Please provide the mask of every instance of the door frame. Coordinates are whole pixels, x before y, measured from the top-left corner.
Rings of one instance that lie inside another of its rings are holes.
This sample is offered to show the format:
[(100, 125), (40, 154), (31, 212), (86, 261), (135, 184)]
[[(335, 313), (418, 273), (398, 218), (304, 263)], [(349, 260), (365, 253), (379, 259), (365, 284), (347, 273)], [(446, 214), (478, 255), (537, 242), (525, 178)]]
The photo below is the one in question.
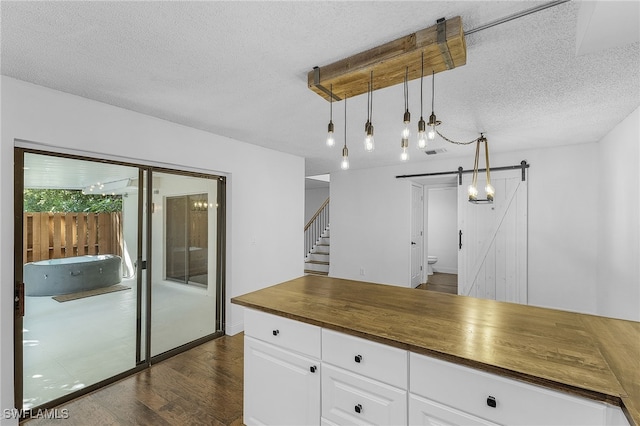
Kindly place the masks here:
[[(97, 390), (148, 368), (158, 362), (224, 335), (224, 326), (226, 283), (226, 176), (222, 175), (168, 167), (117, 160), (96, 153), (68, 150), (47, 145), (33, 148), (36, 143), (15, 138), (14, 143), (14, 332), (14, 404), (20, 415), (20, 421), (29, 418), (31, 411), (36, 412), (40, 409), (50, 409)], [(138, 193), (138, 241), (137, 264), (138, 271), (147, 270), (144, 284), (141, 273), (137, 273), (136, 322), (136, 335), (135, 366), (130, 369), (28, 410), (23, 410), (23, 383), (24, 367), (23, 339), (24, 311), (23, 256), (24, 155), (27, 153), (65, 158), (76, 160), (98, 162), (137, 168), (140, 185)], [(153, 200), (153, 171), (200, 177), (217, 180), (217, 202), (219, 207), (217, 216), (216, 291), (216, 309), (215, 332), (160, 354), (151, 357), (151, 286), (152, 224), (150, 207), (144, 215), (144, 203), (151, 207)], [(142, 356), (142, 316), (146, 317), (145, 326), (144, 356)], [(145, 310), (142, 305), (142, 291), (145, 286)], [(142, 256), (142, 248), (146, 244), (146, 261)], [(146, 231), (146, 237), (143, 241), (143, 225)]]
[[(425, 224), (424, 186), (414, 182), (411, 182), (411, 195), (410, 244), (410, 287), (414, 288), (425, 282), (425, 240), (424, 236)], [(419, 245), (420, 250), (419, 257), (419, 265), (414, 265), (414, 254), (413, 256), (414, 245)], [(420, 212), (416, 216), (415, 209), (416, 200), (414, 198), (414, 189), (420, 192), (419, 208)], [(419, 266), (419, 271), (418, 275), (419, 281), (416, 285), (414, 281), (414, 266)], [(418, 223), (419, 220), (419, 228), (414, 230), (414, 225)], [(420, 235), (414, 235), (414, 231), (419, 231)], [(419, 243), (416, 242), (415, 239), (419, 239)]]

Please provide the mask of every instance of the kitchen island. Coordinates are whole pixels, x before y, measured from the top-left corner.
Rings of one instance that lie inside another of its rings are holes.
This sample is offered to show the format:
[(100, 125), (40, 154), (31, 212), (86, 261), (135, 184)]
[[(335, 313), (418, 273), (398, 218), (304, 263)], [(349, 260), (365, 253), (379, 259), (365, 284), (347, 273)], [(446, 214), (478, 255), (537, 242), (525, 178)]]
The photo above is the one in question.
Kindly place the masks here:
[[(510, 385), (521, 383), (620, 407), (629, 424), (640, 426), (640, 323), (556, 310), (413, 289), (316, 276), (307, 276), (233, 298), (231, 302), (249, 308), (246, 312), (255, 317), (250, 326), (245, 315), (245, 338), (251, 340), (261, 326), (269, 328), (271, 316), (295, 321), (309, 328), (293, 339), (293, 353), (306, 355), (312, 371), (337, 369), (330, 362), (324, 368), (325, 342), (337, 341), (337, 351), (352, 344), (342, 336), (405, 352), (410, 373), (407, 383), (395, 386), (412, 396), (412, 386), (417, 389), (430, 379), (411, 377), (420, 365), (438, 364), (431, 371), (447, 371), (452, 368), (452, 374), (477, 373), (479, 382), (485, 384), (505, 377)], [(486, 404), (494, 408), (502, 402), (491, 395), (487, 395)], [(280, 333), (277, 323), (270, 332), (277, 340)], [(314, 333), (318, 333), (318, 349), (306, 349), (316, 344)], [(449, 409), (442, 404), (429, 402), (439, 409)], [(392, 381), (382, 378), (380, 385), (386, 386)], [(356, 414), (365, 409), (355, 404)], [(323, 424), (338, 424), (324, 419)], [(427, 388), (423, 393), (435, 392)], [(308, 337), (310, 344), (302, 342)], [(323, 378), (323, 393), (326, 386)]]

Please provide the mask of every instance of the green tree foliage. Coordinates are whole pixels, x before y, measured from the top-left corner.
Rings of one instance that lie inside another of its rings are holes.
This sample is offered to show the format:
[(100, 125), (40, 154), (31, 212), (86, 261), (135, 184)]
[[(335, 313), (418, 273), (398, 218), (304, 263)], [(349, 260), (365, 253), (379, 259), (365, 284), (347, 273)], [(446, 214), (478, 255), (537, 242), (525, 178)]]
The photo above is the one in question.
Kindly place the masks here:
[(117, 212), (122, 211), (122, 195), (110, 195), (84, 194), (79, 190), (36, 189), (24, 189), (24, 212), (91, 212), (95, 213), (108, 212)]

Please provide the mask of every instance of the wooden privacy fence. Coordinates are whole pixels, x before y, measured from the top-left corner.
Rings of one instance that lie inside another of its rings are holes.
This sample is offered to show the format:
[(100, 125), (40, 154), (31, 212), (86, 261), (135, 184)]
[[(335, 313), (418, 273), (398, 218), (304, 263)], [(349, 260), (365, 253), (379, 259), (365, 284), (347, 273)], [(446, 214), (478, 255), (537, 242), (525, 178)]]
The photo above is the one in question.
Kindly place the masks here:
[(54, 259), (84, 255), (111, 254), (122, 255), (122, 219), (121, 212), (105, 213), (60, 213), (38, 212), (24, 212), (23, 217), (23, 263), (43, 260)]

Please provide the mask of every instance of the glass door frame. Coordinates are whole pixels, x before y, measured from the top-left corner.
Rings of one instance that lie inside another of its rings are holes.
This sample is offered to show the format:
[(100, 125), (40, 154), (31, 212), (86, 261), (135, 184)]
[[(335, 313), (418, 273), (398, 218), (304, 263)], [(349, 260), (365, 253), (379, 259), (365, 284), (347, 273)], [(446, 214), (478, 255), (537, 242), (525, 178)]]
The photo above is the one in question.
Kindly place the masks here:
[[(138, 226), (136, 268), (137, 272), (136, 281), (137, 290), (136, 305), (136, 335), (135, 366), (116, 375), (87, 386), (79, 390), (52, 400), (31, 409), (35, 412), (40, 409), (49, 409), (65, 403), (146, 369), (155, 363), (224, 335), (224, 317), (226, 277), (226, 177), (218, 175), (119, 161), (107, 158), (102, 158), (97, 154), (80, 155), (56, 151), (54, 146), (41, 149), (21, 146), (32, 142), (16, 139), (14, 147), (14, 347), (14, 404), (20, 415), (20, 421), (29, 418), (30, 410), (23, 410), (23, 383), (24, 365), (23, 343), (24, 309), (23, 254), (24, 156), (28, 153), (85, 161), (99, 162), (137, 168), (139, 181), (138, 200)], [(217, 217), (218, 234), (216, 240), (217, 251), (216, 258), (216, 307), (215, 332), (155, 356), (151, 357), (151, 288), (152, 280), (151, 267), (152, 209), (148, 208), (144, 211), (144, 205), (153, 206), (153, 171), (213, 179), (217, 179), (217, 202), (220, 207)], [(145, 317), (144, 327), (145, 335), (143, 356), (142, 348), (143, 316)], [(145, 291), (145, 306), (142, 302), (143, 287)], [(147, 271), (144, 282), (142, 276), (143, 269)], [(142, 255), (146, 245), (146, 260)], [(143, 226), (147, 237), (143, 238)]]
[[(225, 335), (223, 327), (224, 321), (224, 303), (226, 280), (226, 177), (218, 175), (153, 166), (148, 166), (147, 171), (146, 192), (146, 206), (153, 206), (153, 172), (217, 180), (217, 197), (216, 201), (218, 205), (216, 249), (216, 274), (215, 278), (216, 286), (216, 310), (215, 329), (214, 333), (207, 335), (164, 352), (150, 357), (148, 365), (151, 365), (198, 346), (203, 343)], [(152, 336), (151, 330), (152, 302), (151, 290), (152, 280), (151, 273), (146, 273), (146, 315), (145, 354), (152, 354), (151, 346)], [(152, 270), (152, 224), (151, 215), (152, 209), (147, 208), (147, 224), (146, 241), (147, 246), (146, 265), (147, 270)]]

